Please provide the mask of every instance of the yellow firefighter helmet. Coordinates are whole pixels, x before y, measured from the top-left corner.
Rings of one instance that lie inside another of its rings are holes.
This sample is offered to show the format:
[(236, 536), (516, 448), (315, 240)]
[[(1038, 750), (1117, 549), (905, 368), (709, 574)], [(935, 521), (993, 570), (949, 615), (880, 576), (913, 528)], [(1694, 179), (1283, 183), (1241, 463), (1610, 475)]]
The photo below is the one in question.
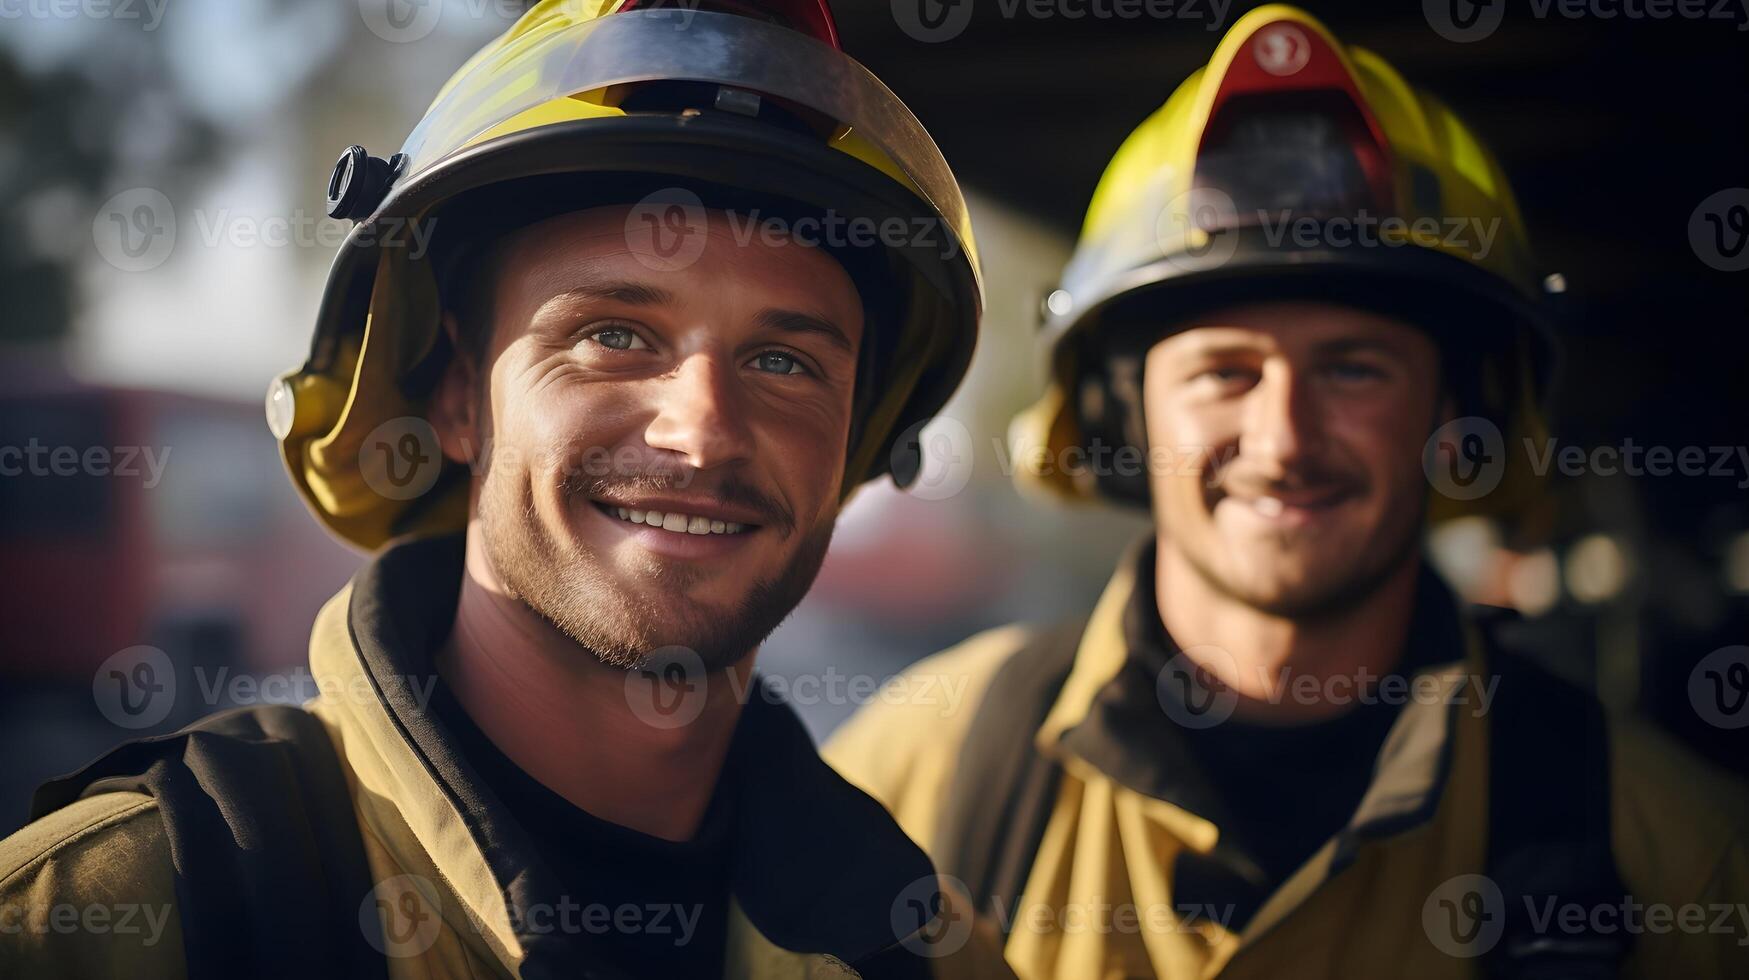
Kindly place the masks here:
[[(1022, 484), (1057, 496), (1148, 505), (1147, 472), (1139, 467), (1063, 465), (1063, 460), (1108, 458), (1113, 447), (1146, 447), (1139, 420), (1139, 364), (1110, 356), (1117, 331), (1164, 327), (1227, 302), (1287, 297), (1326, 298), (1385, 309), (1428, 328), (1442, 344), (1449, 381), (1464, 413), (1495, 427), (1500, 442), (1543, 433), (1536, 406), (1550, 369), (1549, 296), (1563, 281), (1537, 273), (1520, 214), (1503, 171), (1470, 129), (1439, 101), (1411, 86), (1379, 56), (1340, 44), (1319, 21), (1296, 7), (1268, 4), (1244, 15), (1221, 40), (1209, 64), (1192, 75), (1123, 142), (1096, 188), (1074, 256), (1043, 310), (1043, 339), (1049, 351), (1051, 380), (1043, 399), (1015, 420), (1012, 432)], [(1508, 468), (1508, 484), (1481, 500), (1435, 500), (1434, 520), (1452, 513), (1520, 506), (1525, 496), (1525, 475)]]
[(639, 202), (639, 192), (702, 187), (864, 223), (863, 228), (923, 230), (917, 234), (877, 236), (894, 321), (885, 335), (866, 341), (843, 493), (886, 473), (905, 486), (920, 466), (915, 434), (955, 389), (971, 357), (982, 301), (977, 257), (963, 195), (933, 141), (898, 98), (840, 48), (826, 0), (729, 0), (680, 6), (642, 0), (543, 0), (468, 61), (445, 85), (397, 154), (384, 161), (354, 146), (343, 155), (328, 185), (330, 215), (357, 219), (330, 272), (307, 362), (269, 387), (268, 418), (294, 482), (317, 516), (342, 539), (369, 551), (402, 534), (442, 533), (465, 526), (468, 474), (462, 465), (439, 461), (437, 477), (417, 493), (387, 492), (371, 472), (402, 449), (435, 454), (405, 422), (419, 419), (448, 351), (440, 325), (439, 269), (410, 244), (419, 221), (441, 240), (448, 226), (470, 227), (469, 212), (502, 207), (506, 198), (551, 215), (598, 204)]

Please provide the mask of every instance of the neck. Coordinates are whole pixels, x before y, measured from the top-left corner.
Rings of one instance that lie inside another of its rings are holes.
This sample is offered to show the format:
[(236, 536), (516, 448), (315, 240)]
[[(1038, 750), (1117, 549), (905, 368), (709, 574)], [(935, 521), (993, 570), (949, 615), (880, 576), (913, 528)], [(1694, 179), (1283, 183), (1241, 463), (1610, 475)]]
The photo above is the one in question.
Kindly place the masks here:
[(1238, 695), (1235, 716), (1267, 724), (1302, 724), (1341, 716), (1356, 704), (1361, 684), (1388, 674), (1401, 659), (1413, 611), (1419, 564), (1419, 551), (1412, 552), (1357, 603), (1313, 616), (1288, 616), (1262, 610), (1212, 585), (1164, 538), (1157, 542), (1156, 601), (1166, 632), (1190, 660)]
[(516, 765), (557, 794), (596, 817), (664, 839), (687, 840), (696, 834), (720, 774), (742, 705), (734, 693), (745, 688), (755, 660), (751, 652), (721, 674), (690, 682), (703, 688), (704, 705), (695, 720), (672, 727), (658, 727), (636, 711), (628, 687), (628, 671), (606, 665), (503, 588), (473, 526), (469, 527), (465, 570), (453, 628), (437, 659), (439, 673), (474, 723)]

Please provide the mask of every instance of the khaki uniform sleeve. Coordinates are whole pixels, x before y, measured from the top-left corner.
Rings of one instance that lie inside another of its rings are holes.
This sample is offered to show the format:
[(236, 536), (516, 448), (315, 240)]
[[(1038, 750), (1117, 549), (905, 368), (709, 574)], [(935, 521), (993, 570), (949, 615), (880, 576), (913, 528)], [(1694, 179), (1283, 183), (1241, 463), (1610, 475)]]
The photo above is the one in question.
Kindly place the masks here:
[(0, 977), (179, 978), (186, 976), (182, 935), (175, 901), (173, 864), (157, 807), (151, 796), (118, 791), (84, 798), (23, 828), (0, 842)]
[(1636, 978), (1684, 977), (1693, 980), (1726, 980), (1749, 977), (1749, 789), (1646, 724), (1635, 721), (1612, 725), (1613, 842), (1618, 866), (1632, 900), (1622, 914), (1634, 946), (1623, 975)]
[(887, 806), (904, 831), (928, 851), (942, 800), (947, 791), (962, 744), (982, 696), (996, 670), (1022, 646), (1028, 633), (1021, 627), (1006, 627), (976, 635), (958, 646), (918, 662), (883, 685), (874, 700), (836, 731), (822, 750), (822, 756), (848, 780)]

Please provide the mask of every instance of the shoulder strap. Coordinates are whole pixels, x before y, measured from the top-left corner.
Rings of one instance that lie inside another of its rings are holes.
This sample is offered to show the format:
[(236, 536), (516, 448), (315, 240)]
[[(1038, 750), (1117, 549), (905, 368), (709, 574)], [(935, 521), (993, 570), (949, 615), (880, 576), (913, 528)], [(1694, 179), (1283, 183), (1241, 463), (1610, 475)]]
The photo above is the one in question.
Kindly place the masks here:
[(1503, 648), (1494, 635), (1501, 622), (1482, 621), (1488, 641), (1488, 661), (1499, 680), (1490, 727), (1489, 849), (1488, 872), (1504, 899), (1504, 929), (1488, 958), (1489, 975), (1500, 980), (1532, 980), (1536, 978), (1615, 978), (1630, 941), (1624, 933), (1570, 932), (1560, 929), (1559, 909), (1573, 904), (1589, 910), (1605, 904), (1620, 907), (1626, 892), (1615, 865), (1612, 851), (1608, 737), (1603, 710), (1593, 695), (1549, 673), (1527, 657)]
[(49, 781), (37, 790), (31, 810), (34, 819), (94, 793), (138, 791), (155, 797), (168, 836), (189, 977), (387, 977), (380, 939), (365, 934), (376, 918), (359, 916), (371, 883), (349, 793), (329, 736), (320, 720), (297, 706), (270, 705), (229, 711), (203, 719), (177, 733), (126, 743), (75, 774)]
[(936, 838), (939, 867), (965, 883), (977, 910), (985, 914), (1001, 908), (991, 919), (1007, 931), (1054, 802), (1060, 774), (1057, 764), (1037, 751), (1032, 738), (1043, 722), (1073, 664), (1084, 624), (1076, 623), (1035, 633), (993, 676), (970, 725), (943, 806)]

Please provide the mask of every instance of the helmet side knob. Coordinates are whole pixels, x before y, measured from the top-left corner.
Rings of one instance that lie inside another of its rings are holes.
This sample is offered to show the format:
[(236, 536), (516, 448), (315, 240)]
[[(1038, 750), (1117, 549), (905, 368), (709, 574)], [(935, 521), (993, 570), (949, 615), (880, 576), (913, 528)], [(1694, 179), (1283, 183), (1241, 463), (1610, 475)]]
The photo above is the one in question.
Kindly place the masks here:
[(326, 213), (332, 218), (362, 220), (372, 214), (387, 196), (389, 189), (404, 168), (406, 160), (405, 154), (398, 153), (386, 160), (372, 156), (360, 145), (351, 145), (342, 153), (329, 178), (326, 197)]

